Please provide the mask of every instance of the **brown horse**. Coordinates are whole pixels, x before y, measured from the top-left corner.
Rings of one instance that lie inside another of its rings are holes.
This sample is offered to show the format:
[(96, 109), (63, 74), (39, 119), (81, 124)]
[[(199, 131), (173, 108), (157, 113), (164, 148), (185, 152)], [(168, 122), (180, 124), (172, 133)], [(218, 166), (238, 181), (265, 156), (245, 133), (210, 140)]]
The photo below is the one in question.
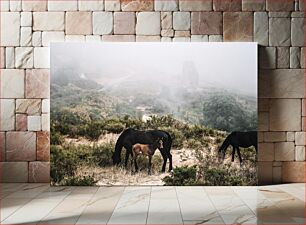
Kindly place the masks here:
[(137, 157), (142, 154), (149, 157), (149, 161), (148, 174), (151, 175), (152, 159), (153, 156), (157, 148), (161, 149), (163, 148), (163, 144), (162, 140), (158, 139), (157, 141), (152, 144), (137, 144), (133, 145), (132, 151), (134, 166), (135, 164), (135, 171), (138, 172)]

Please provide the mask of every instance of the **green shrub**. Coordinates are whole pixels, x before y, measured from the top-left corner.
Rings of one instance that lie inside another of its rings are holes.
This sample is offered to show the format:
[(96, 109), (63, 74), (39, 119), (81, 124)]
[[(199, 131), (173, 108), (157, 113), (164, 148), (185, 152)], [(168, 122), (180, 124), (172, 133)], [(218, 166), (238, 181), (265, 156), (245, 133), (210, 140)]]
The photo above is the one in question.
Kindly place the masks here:
[(93, 146), (93, 153), (92, 151), (93, 160), (97, 166), (104, 167), (110, 166), (113, 164), (112, 159), (113, 152), (115, 147), (113, 144), (106, 144), (98, 146)]
[(52, 182), (56, 183), (60, 182), (66, 177), (70, 176), (74, 176), (75, 172), (77, 168), (78, 164), (77, 156), (72, 152), (66, 150), (61, 147), (52, 145), (51, 148), (51, 161), (50, 159), (51, 165), (51, 169), (50, 173)]
[(67, 186), (92, 186), (96, 184), (97, 183), (97, 179), (96, 181), (93, 176), (85, 176), (81, 177), (70, 177), (66, 179), (64, 179), (62, 185)]
[(190, 166), (192, 167), (184, 166), (182, 167), (177, 167), (172, 171), (170, 176), (167, 176), (162, 179), (166, 186), (181, 186), (196, 185), (196, 177), (197, 173), (196, 170), (196, 166)]

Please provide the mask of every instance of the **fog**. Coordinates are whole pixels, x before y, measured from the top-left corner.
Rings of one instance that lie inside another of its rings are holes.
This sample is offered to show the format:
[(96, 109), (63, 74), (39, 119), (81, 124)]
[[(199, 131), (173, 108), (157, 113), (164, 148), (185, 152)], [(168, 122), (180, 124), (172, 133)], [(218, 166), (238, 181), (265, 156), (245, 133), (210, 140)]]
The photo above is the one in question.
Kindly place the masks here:
[(257, 97), (257, 43), (51, 43), (51, 78), (55, 79), (59, 76), (63, 76), (62, 71), (71, 69), (76, 72), (81, 79), (87, 79), (96, 81), (106, 87), (110, 87), (119, 83), (130, 82), (132, 81), (136, 83), (141, 81), (152, 82), (158, 82), (170, 87), (184, 83), (188, 86), (195, 88), (200, 87), (214, 87), (235, 91)]

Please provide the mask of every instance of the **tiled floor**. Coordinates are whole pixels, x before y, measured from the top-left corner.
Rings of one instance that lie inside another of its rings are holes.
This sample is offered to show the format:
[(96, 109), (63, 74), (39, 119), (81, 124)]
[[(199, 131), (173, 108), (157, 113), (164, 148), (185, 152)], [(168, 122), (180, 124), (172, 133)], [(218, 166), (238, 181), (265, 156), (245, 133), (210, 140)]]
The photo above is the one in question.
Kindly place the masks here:
[(305, 184), (292, 184), (257, 187), (50, 187), (44, 184), (1, 184), (1, 224), (29, 223), (34, 224), (274, 224), (305, 224)]

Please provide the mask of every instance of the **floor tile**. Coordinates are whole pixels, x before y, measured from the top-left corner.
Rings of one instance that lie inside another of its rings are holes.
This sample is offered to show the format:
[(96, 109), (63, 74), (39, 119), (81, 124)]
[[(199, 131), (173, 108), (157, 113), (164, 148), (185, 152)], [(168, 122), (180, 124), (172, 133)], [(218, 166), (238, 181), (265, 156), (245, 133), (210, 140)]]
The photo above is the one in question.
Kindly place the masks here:
[(95, 194), (92, 199), (88, 202), (86, 207), (85, 209), (80, 216), (77, 222), (77, 224), (106, 224), (109, 220), (119, 200), (123, 193), (124, 189), (124, 187), (101, 187)]
[(148, 210), (150, 199), (151, 187), (126, 187), (114, 210), (113, 214), (107, 224), (145, 224), (147, 219)]

